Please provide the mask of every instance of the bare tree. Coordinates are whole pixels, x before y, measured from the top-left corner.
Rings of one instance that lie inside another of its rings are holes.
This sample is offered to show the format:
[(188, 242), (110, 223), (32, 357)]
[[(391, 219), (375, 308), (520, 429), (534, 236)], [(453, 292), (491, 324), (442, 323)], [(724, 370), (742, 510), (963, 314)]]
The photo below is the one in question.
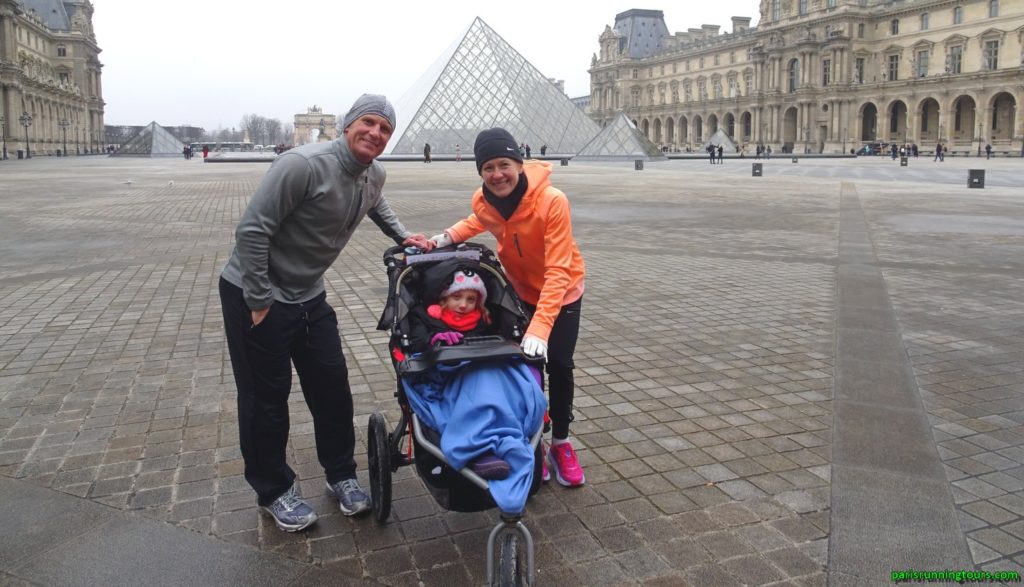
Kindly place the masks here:
[(267, 119), (257, 114), (247, 114), (241, 118), (239, 130), (244, 134), (247, 130), (251, 141), (256, 142), (262, 141), (266, 138), (267, 130), (266, 125)]
[(283, 133), (283, 142), (286, 144), (291, 145), (293, 141), (294, 131), (294, 127), (292, 123), (285, 123)]
[(265, 119), (266, 143), (270, 144), (278, 145), (281, 141), (279, 136), (281, 131), (281, 121), (278, 119)]

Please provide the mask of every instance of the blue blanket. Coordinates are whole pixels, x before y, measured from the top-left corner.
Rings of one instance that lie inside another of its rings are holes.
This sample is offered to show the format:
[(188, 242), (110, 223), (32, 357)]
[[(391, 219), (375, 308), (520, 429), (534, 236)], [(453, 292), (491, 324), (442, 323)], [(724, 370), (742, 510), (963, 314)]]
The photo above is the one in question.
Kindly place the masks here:
[(500, 509), (507, 513), (520, 513), (524, 509), (533, 477), (534, 452), (530, 445), (530, 438), (541, 426), (547, 403), (537, 380), (527, 365), (519, 361), (483, 361), (450, 366), (440, 365), (431, 371), (402, 379), (410, 404), (422, 423), (439, 432), (441, 436), (441, 449), (449, 465), (457, 470), (484, 454), (492, 453), (508, 462), (512, 473), (506, 479), (489, 481), (490, 493)]

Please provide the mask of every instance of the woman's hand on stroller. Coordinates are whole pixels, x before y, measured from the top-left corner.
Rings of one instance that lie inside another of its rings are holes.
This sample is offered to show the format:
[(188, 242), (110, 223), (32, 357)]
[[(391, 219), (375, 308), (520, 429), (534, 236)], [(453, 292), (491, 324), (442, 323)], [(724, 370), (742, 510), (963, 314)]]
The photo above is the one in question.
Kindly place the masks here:
[(537, 337), (530, 335), (526, 335), (523, 339), (521, 345), (524, 353), (529, 356), (534, 357), (543, 356), (546, 361), (547, 359), (547, 344)]
[(439, 343), (451, 346), (458, 344), (462, 341), (463, 337), (461, 333), (454, 331), (446, 331), (442, 332), (438, 332), (431, 337), (430, 341), (431, 347)]

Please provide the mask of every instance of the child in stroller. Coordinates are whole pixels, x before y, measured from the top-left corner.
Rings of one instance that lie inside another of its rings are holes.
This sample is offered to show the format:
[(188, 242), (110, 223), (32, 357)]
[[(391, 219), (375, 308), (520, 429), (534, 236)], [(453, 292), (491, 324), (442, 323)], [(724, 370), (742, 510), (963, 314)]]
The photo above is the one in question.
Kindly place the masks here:
[[(489, 491), (500, 509), (507, 512), (522, 512), (532, 483), (535, 453), (528, 440), (541, 425), (546, 402), (540, 387), (540, 373), (520, 359), (501, 357), (475, 361), (465, 360), (450, 364), (435, 364), (433, 368), (403, 377), (401, 381), (410, 404), (422, 422), (440, 434), (440, 447), (449, 466), (459, 470), (467, 465), (482, 478), (490, 480)], [(411, 309), (409, 324), (410, 349), (414, 356), (423, 356), (442, 346), (472, 345), (475, 336), (501, 335), (501, 324), (492, 321), (486, 308), (487, 290), (481, 273), (465, 260), (455, 258), (424, 269), (419, 294), (421, 303)]]
[[(377, 329), (390, 331), (389, 347), (398, 379), (395, 395), (401, 409), (399, 423), (389, 432), (383, 413), (375, 412), (369, 418), (367, 449), (374, 516), (381, 523), (390, 515), (392, 475), (401, 466), (412, 465), (437, 503), (446, 510), (461, 512), (481, 511), (499, 506), (502, 521), (492, 530), (487, 543), (487, 574), (493, 584), (500, 574), (500, 584), (533, 584), (533, 540), (521, 520), (527, 497), (540, 488), (542, 459), (540, 437), (546, 403), (538, 381), (539, 373), (525, 365), (542, 360), (524, 355), (519, 344), (530, 320), (492, 250), (476, 243), (464, 243), (426, 253), (394, 247), (383, 255), (389, 278), (389, 296)], [(441, 316), (442, 308), (430, 309), (442, 294), (472, 290), (484, 304), (480, 312), (448, 321), (431, 322), (431, 312)], [(509, 475), (503, 479), (484, 479), (473, 471), (472, 463), (490, 455), (509, 464)], [(461, 273), (464, 285), (451, 286)], [(482, 280), (483, 292), (477, 288), (476, 278)], [(500, 560), (495, 570), (495, 553)]]

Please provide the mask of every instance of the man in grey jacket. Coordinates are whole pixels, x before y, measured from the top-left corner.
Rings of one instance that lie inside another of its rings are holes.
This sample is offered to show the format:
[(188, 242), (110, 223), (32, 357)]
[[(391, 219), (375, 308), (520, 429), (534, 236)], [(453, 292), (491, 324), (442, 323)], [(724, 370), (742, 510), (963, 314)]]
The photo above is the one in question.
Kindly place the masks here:
[(431, 248), (424, 234), (411, 234), (400, 221), (381, 193), (387, 174), (376, 158), (382, 153), (395, 127), (395, 111), (384, 96), (363, 94), (344, 117), (344, 135), (333, 141), (304, 145), (279, 155), (255, 192), (236, 229), (236, 245), (221, 275), (220, 292), (228, 345), (238, 394), (239, 434), (247, 481), (257, 493), (257, 504), (283, 531), (300, 531), (315, 522), (318, 515), (302, 497), (285, 456), (289, 430), (288, 403), (293, 363), (313, 419), (318, 459), (325, 471), (328, 494), (337, 499), (344, 515), (356, 515), (370, 510), (370, 499), (357, 483), (354, 454), (353, 403), (334, 309), (327, 303), (323, 276), (349, 240), (361, 220), (368, 215), (386, 235), (399, 244)]

